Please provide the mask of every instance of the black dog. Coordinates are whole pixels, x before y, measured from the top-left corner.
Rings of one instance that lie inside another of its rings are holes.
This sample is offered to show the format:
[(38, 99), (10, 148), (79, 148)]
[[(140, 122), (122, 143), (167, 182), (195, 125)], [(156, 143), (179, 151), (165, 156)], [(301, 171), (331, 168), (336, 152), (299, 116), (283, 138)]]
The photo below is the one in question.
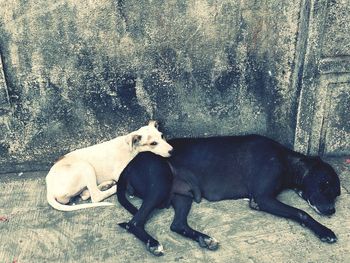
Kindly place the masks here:
[[(283, 190), (289, 188), (295, 189), (319, 214), (330, 215), (335, 212), (335, 198), (340, 195), (340, 184), (338, 176), (330, 165), (324, 162), (318, 157), (310, 157), (297, 153), (266, 137), (255, 135), (246, 136), (218, 137), (193, 139), (176, 139), (168, 141), (174, 148), (174, 155), (167, 159), (155, 155), (151, 153), (141, 153), (132, 160), (122, 173), (118, 183), (118, 199), (123, 206), (134, 215), (130, 222), (119, 224), (147, 244), (149, 250), (156, 255), (162, 254), (162, 246), (144, 230), (144, 225), (152, 210), (165, 207), (171, 204), (175, 210), (175, 215), (171, 226), (171, 230), (196, 241), (203, 247), (213, 250), (217, 248), (218, 244), (216, 240), (204, 234), (194, 230), (187, 224), (187, 216), (190, 210), (193, 199), (198, 203), (202, 197), (210, 201), (217, 201), (227, 199), (249, 198), (251, 209), (264, 211), (282, 217), (292, 219), (309, 228), (323, 241), (333, 244), (337, 239), (335, 234), (329, 229), (316, 221), (305, 212), (280, 202), (275, 197)], [(139, 210), (128, 201), (125, 196), (128, 184), (132, 187), (136, 196), (142, 198), (143, 202)]]

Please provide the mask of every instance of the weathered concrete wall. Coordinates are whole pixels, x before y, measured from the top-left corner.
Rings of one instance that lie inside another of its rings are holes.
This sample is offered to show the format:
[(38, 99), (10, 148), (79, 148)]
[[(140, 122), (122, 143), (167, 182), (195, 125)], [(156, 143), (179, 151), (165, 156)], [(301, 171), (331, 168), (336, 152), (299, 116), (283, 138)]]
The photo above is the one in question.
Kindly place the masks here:
[(300, 73), (301, 77), (301, 94), (299, 107), (296, 134), (295, 149), (313, 154), (340, 155), (350, 153), (350, 49), (350, 0), (331, 1), (323, 0), (317, 1), (311, 1), (309, 8), (309, 14), (304, 16), (304, 20), (308, 21), (308, 28), (302, 32), (306, 42), (307, 42), (304, 61), (304, 66)]
[(198, 0), (186, 1), (174, 0), (164, 1), (156, 0), (102, 1), (70, 0), (48, 1), (0, 0), (0, 47), (4, 76), (0, 86), (5, 104), (8, 96), (9, 103), (0, 113), (0, 164), (4, 171), (22, 168), (21, 164), (32, 169), (39, 168), (53, 160), (62, 153), (125, 133), (143, 125), (150, 117), (159, 120), (168, 137), (253, 133), (265, 134), (293, 148), (298, 102), (299, 88), (295, 68), (299, 71), (298, 30), (301, 1), (268, 1)]

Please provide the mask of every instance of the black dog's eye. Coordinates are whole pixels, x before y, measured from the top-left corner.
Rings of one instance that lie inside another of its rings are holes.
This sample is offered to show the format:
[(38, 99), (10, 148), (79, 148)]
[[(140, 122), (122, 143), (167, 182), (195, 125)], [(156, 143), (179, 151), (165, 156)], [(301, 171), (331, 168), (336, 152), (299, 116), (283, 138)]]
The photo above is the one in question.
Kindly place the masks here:
[(158, 143), (154, 141), (155, 142), (150, 143), (150, 145), (154, 146), (158, 144)]

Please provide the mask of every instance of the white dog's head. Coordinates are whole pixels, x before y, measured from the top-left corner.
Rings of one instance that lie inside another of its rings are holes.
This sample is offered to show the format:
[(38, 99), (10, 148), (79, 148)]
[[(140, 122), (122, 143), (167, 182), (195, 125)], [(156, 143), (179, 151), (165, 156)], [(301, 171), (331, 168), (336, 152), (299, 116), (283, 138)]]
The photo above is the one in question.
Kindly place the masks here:
[(173, 147), (169, 144), (165, 140), (162, 133), (158, 129), (158, 122), (151, 120), (147, 126), (144, 126), (137, 130), (131, 133), (127, 137), (127, 142), (130, 146), (130, 150), (136, 152), (142, 152), (149, 151), (154, 153), (163, 157), (170, 157), (173, 150)]

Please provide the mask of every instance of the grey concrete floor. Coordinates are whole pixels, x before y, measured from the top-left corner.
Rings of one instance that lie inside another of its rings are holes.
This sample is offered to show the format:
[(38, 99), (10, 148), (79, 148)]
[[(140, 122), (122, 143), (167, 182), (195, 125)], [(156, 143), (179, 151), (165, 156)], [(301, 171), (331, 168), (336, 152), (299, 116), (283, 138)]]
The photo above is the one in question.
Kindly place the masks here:
[[(281, 193), (280, 200), (306, 211), (316, 219), (333, 230), (338, 235), (338, 242), (334, 244), (323, 243), (307, 229), (292, 221), (280, 218), (264, 213), (250, 210), (246, 200), (226, 201), (212, 203), (205, 201), (193, 205), (188, 222), (195, 228), (214, 237), (220, 241), (220, 248), (216, 251), (208, 251), (199, 247), (197, 243), (171, 232), (169, 228), (173, 215), (173, 209), (157, 210), (147, 225), (147, 230), (162, 243), (165, 249), (165, 255), (159, 258), (152, 256), (138, 240), (121, 228), (117, 227), (117, 223), (129, 220), (131, 216), (118, 204), (115, 195), (108, 200), (115, 203), (115, 207), (94, 208), (72, 212), (60, 212), (49, 207), (46, 201), (45, 172), (38, 172), (0, 175), (1, 196), (0, 201), (0, 262), (8, 263), (44, 262), (237, 262), (350, 262), (350, 164), (346, 164), (346, 157), (327, 159), (341, 176), (342, 194), (337, 201), (337, 213), (330, 218), (319, 216), (301, 199), (292, 190)], [(140, 200), (133, 199), (134, 204), (140, 205)]]

